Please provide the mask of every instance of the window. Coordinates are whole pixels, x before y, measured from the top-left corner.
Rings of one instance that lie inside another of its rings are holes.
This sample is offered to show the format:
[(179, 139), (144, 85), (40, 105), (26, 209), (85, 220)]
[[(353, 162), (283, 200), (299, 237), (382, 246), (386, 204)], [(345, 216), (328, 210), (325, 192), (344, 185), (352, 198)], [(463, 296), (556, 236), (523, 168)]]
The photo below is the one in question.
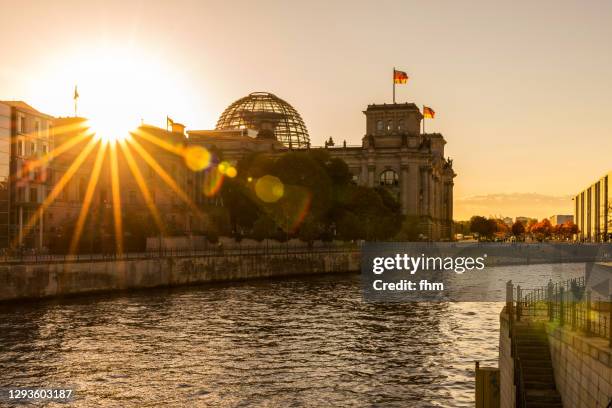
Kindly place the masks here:
[(387, 129), (387, 131), (391, 131), (393, 128), (393, 122), (392, 120), (388, 120), (387, 125), (386, 131)]
[(376, 130), (378, 131), (382, 131), (384, 127), (383, 121), (382, 120), (378, 120), (376, 124)]
[(24, 116), (22, 115), (18, 115), (18, 122), (17, 126), (18, 130), (19, 133), (24, 134), (26, 133), (26, 121)]
[(25, 188), (23, 187), (18, 187), (17, 192), (17, 200), (20, 202), (24, 202), (25, 200)]
[(37, 187), (30, 187), (30, 202), (33, 203), (37, 203), (38, 201), (38, 191)]
[(23, 156), (24, 154), (24, 143), (23, 139), (18, 139), (17, 142), (17, 156)]
[(400, 119), (398, 123), (398, 130), (400, 131), (404, 130), (404, 120), (402, 119)]
[(381, 173), (380, 180), (380, 185), (387, 186), (398, 186), (399, 182), (399, 178), (397, 173), (393, 170), (388, 169)]
[(46, 143), (45, 145), (44, 143), (41, 147), (41, 149), (42, 153), (46, 155), (48, 152)]
[(35, 120), (35, 133), (39, 138), (41, 135), (41, 124), (39, 119)]
[(36, 146), (35, 142), (31, 142), (30, 145), (30, 155), (35, 155), (36, 151)]

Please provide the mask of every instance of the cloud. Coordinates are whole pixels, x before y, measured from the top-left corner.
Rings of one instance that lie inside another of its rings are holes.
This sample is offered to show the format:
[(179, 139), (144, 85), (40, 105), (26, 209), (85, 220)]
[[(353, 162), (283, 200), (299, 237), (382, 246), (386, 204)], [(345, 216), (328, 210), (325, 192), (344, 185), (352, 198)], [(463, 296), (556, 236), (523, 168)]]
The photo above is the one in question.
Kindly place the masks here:
[(556, 214), (573, 214), (573, 205), (572, 196), (553, 196), (534, 193), (497, 193), (495, 194), (481, 195), (455, 199), (454, 204), (454, 219), (459, 220), (468, 220), (472, 215), (494, 216), (507, 216), (511, 217), (524, 216), (541, 219)]

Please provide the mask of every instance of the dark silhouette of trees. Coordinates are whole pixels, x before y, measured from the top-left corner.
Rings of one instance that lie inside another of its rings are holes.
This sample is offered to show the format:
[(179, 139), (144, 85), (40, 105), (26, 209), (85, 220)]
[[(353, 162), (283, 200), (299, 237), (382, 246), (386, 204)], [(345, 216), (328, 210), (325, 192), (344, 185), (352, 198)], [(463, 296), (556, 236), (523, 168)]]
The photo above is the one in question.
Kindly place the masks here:
[[(318, 239), (328, 240), (333, 239), (353, 240), (360, 239), (377, 240), (390, 239), (398, 233), (402, 224), (401, 208), (397, 198), (385, 187), (370, 188), (356, 185), (345, 162), (336, 158), (331, 158), (325, 150), (291, 151), (279, 156), (272, 156), (261, 153), (247, 155), (237, 163), (238, 175), (235, 179), (226, 179), (221, 190), (222, 204), (227, 210), (232, 232), (240, 231), (245, 236), (260, 240), (265, 238), (284, 239), (298, 237), (308, 242)], [(275, 201), (265, 202), (258, 197), (255, 188), (258, 180), (265, 176), (275, 176), (282, 184), (282, 197)]]
[(496, 220), (492, 219), (488, 219), (484, 217), (480, 216), (473, 216), (470, 220), (470, 228), (471, 232), (479, 235), (479, 240), (483, 239), (491, 239), (495, 232), (497, 232), (497, 224)]
[(512, 226), (511, 229), (512, 235), (513, 235), (518, 238), (522, 237), (525, 233), (525, 227), (522, 222), (518, 221), (515, 221)]

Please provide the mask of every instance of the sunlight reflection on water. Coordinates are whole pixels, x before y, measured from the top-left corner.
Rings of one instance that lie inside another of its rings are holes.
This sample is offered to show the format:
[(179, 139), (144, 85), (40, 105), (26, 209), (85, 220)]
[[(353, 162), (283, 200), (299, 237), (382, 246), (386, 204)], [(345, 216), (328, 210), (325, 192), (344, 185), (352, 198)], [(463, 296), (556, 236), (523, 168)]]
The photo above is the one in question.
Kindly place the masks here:
[[(16, 305), (0, 306), (0, 386), (77, 386), (76, 399), (71, 406), (261, 406), (443, 406), (464, 407), (473, 406), (473, 368), (476, 359), (484, 366), (497, 366), (499, 303), (442, 303), (370, 304), (362, 302), (359, 275), (346, 274), (321, 277), (308, 277), (162, 290)], [(550, 268), (530, 266), (527, 274), (514, 280), (533, 286), (545, 284), (550, 276)], [(568, 277), (581, 273), (581, 264), (554, 268), (559, 277)]]

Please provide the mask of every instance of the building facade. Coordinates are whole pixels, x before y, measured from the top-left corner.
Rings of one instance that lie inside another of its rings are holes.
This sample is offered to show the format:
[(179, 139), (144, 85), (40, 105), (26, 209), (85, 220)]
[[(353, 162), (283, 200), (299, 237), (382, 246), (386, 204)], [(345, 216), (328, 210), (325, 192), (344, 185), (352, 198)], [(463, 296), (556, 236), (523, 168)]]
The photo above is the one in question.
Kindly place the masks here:
[[(421, 132), (422, 114), (414, 103), (369, 105), (364, 112), (366, 118), (365, 131), (361, 145), (356, 146), (338, 145), (331, 139), (324, 144), (330, 155), (346, 162), (356, 183), (368, 187), (382, 186), (388, 188), (398, 200), (405, 215), (418, 217), (428, 239), (450, 239), (452, 235), (454, 173), (451, 161), (444, 156), (445, 138), (439, 133), (425, 134)], [(282, 143), (274, 136), (276, 123), (284, 121), (277, 113), (294, 109), (277, 109), (265, 112), (260, 105), (253, 104), (253, 111), (242, 110), (245, 125), (235, 129), (224, 127), (214, 130), (194, 130), (187, 132), (189, 143), (201, 144), (209, 149), (219, 149), (227, 160), (235, 162), (251, 152), (266, 152), (272, 154), (281, 154), (289, 150), (288, 142)], [(268, 98), (276, 98), (278, 103), (287, 103), (270, 93)], [(263, 93), (259, 92), (255, 96), (260, 99)], [(304, 149), (311, 149), (309, 144)], [(244, 105), (245, 98), (240, 99)], [(272, 118), (270, 112), (276, 114)]]
[[(250, 153), (259, 152), (275, 156), (293, 150), (325, 149), (331, 157), (342, 159), (347, 164), (355, 184), (385, 188), (398, 199), (403, 215), (415, 217), (427, 238), (435, 240), (452, 238), (454, 172), (451, 160), (444, 157), (445, 139), (440, 133), (421, 133), (422, 114), (415, 104), (372, 104), (365, 111), (365, 131), (359, 146), (338, 145), (330, 138), (323, 147), (311, 147), (308, 132), (298, 112), (286, 102), (272, 94), (258, 92), (241, 99), (222, 114), (215, 130), (192, 130), (186, 133), (182, 125), (174, 124), (172, 130), (144, 125), (133, 131), (125, 142), (107, 144), (104, 154), (98, 154), (106, 144), (90, 128), (87, 120), (79, 117), (55, 118), (37, 111), (23, 102), (3, 102), (0, 107), (0, 248), (21, 247), (65, 251), (71, 240), (81, 213), (86, 213), (79, 239), (79, 251), (114, 251), (116, 232), (114, 207), (117, 200), (120, 204), (123, 247), (130, 251), (131, 236), (142, 236), (143, 229), (153, 236), (160, 233), (166, 235), (195, 235), (207, 232), (209, 219), (199, 210), (213, 201), (223, 204), (215, 189), (220, 187), (218, 171), (200, 171), (190, 160), (190, 156), (207, 152), (213, 161), (221, 157), (232, 165)], [(100, 170), (96, 171), (96, 161), (100, 157)], [(113, 167), (117, 168), (114, 188)]]
[[(1, 101), (0, 106), (0, 149), (2, 157), (0, 161), (0, 173), (5, 174), (7, 170), (6, 161), (8, 157), (8, 171), (10, 175), (8, 185), (8, 200), (4, 194), (0, 199), (0, 228), (7, 234), (0, 233), (4, 247), (19, 247), (42, 248), (44, 244), (45, 216), (35, 216), (39, 208), (48, 193), (50, 170), (48, 163), (41, 161), (53, 148), (50, 136), (54, 118), (38, 111), (23, 101)], [(8, 228), (4, 228), (3, 220), (8, 219)]]
[(579, 193), (573, 198), (574, 202), (574, 219), (579, 229), (578, 239), (582, 241), (593, 242), (610, 242), (612, 239), (612, 194), (609, 183), (612, 181), (612, 172), (610, 172)]

